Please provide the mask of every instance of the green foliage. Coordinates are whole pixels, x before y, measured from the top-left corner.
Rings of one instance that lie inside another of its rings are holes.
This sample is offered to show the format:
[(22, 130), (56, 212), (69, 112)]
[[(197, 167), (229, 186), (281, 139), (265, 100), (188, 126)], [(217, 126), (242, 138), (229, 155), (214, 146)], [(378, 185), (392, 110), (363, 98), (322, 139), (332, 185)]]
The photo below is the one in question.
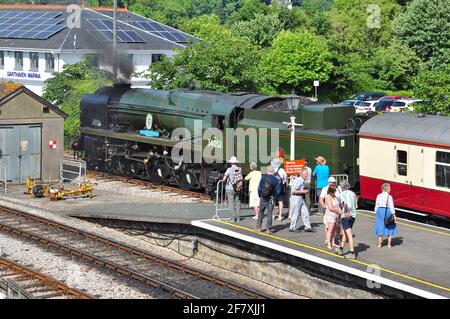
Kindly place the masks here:
[(231, 30), (232, 34), (239, 37), (243, 40), (263, 48), (269, 47), (276, 36), (280, 32), (285, 28), (282, 22), (278, 17), (278, 15), (272, 14), (268, 15), (258, 14), (251, 20), (247, 21), (240, 21), (231, 26)]
[[(205, 25), (205, 30), (199, 30), (195, 33), (202, 36), (202, 41), (191, 45), (181, 50), (173, 57), (167, 57), (162, 62), (152, 64), (146, 76), (150, 81), (149, 85), (156, 88), (191, 88), (220, 91), (254, 91), (253, 75), (258, 59), (259, 53), (254, 46), (231, 34), (229, 30), (220, 26), (215, 26), (213, 22)], [(198, 24), (194, 23), (188, 27), (196, 28)], [(209, 20), (206, 16), (201, 19)]]
[(397, 17), (394, 23), (394, 32), (396, 37), (403, 43), (407, 45), (425, 62), (427, 66), (432, 68), (446, 65), (450, 63), (450, 0), (413, 0), (407, 7), (406, 11)]
[(71, 65), (67, 64), (63, 67), (63, 71), (59, 73), (54, 73), (55, 76), (45, 81), (43, 98), (60, 107), (63, 111), (67, 113), (68, 117), (65, 121), (64, 130), (66, 147), (70, 146), (71, 141), (79, 135), (80, 117), (79, 119), (80, 101), (83, 94), (92, 93), (100, 87), (111, 84), (108, 80), (105, 79), (102, 72), (95, 68), (91, 67), (88, 61), (82, 61)]
[(264, 55), (258, 68), (257, 77), (262, 92), (269, 94), (274, 94), (289, 93), (293, 88), (297, 92), (309, 94), (312, 90), (313, 80), (327, 81), (332, 68), (330, 57), (325, 41), (321, 38), (305, 31), (301, 32), (283, 32), (279, 34), (266, 54)]
[(374, 79), (374, 86), (379, 89), (384, 90), (406, 90), (411, 88), (412, 80), (421, 67), (421, 62), (420, 60), (411, 49), (404, 45), (394, 42), (388, 47), (379, 48), (374, 54), (371, 65), (371, 75)]
[(433, 114), (440, 112), (446, 115), (450, 116), (450, 66), (438, 68), (432, 70), (424, 70), (420, 72), (413, 82), (413, 89), (415, 96), (430, 102), (430, 105), (416, 107), (415, 111), (420, 112), (429, 112)]

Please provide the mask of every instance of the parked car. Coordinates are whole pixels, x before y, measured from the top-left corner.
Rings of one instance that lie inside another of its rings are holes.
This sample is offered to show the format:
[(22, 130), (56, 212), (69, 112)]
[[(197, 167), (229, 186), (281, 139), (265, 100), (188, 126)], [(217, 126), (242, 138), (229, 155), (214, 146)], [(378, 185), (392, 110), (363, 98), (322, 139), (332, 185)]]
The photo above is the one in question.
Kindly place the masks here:
[(358, 100), (348, 99), (350, 100), (345, 100), (338, 104), (348, 106), (354, 106), (356, 102), (360, 101)]
[(375, 111), (375, 106), (374, 106), (378, 101), (379, 100), (369, 101), (364, 101), (360, 100), (354, 104), (356, 113), (365, 113), (369, 111)]
[(421, 99), (400, 99), (395, 101), (394, 102), (391, 107), (393, 109), (390, 111), (395, 112), (412, 111), (414, 110), (414, 105), (426, 103)]
[(395, 95), (387, 95), (389, 96), (385, 96), (379, 99), (379, 101), (388, 100), (394, 100), (405, 99), (409, 99), (411, 98), (407, 96)]
[(390, 112), (391, 110), (392, 105), (396, 100), (397, 99), (390, 98), (388, 99), (381, 99), (377, 102), (375, 103), (374, 107), (376, 112)]
[(382, 92), (364, 92), (362, 93), (358, 93), (351, 97), (350, 100), (373, 101), (376, 100), (378, 100), (383, 97), (387, 95), (386, 94)]

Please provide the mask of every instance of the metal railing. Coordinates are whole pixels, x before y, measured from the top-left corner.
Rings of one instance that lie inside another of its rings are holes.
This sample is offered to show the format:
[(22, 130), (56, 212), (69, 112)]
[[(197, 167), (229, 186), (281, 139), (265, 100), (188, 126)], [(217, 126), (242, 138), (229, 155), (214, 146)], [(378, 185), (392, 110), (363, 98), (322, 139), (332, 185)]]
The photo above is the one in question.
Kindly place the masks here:
[(1, 166), (0, 168), (1, 174), (2, 172), (1, 177), (2, 175), (0, 182), (3, 183), (4, 187), (4, 193), (7, 194), (7, 168), (5, 166)]
[[(318, 205), (318, 202), (320, 194), (317, 194), (317, 190), (315, 186), (314, 188), (312, 188), (310, 192), (311, 194), (311, 204), (314, 205)], [(336, 174), (334, 175), (330, 175), (330, 177), (334, 177), (335, 178), (337, 182), (337, 186), (339, 187), (340, 183), (344, 180), (348, 180), (349, 178), (350, 177), (346, 174)]]
[[(215, 209), (215, 214), (212, 219), (227, 219), (230, 217), (220, 217), (220, 215), (227, 211), (231, 212), (226, 194), (225, 188), (226, 184), (221, 180), (217, 182), (216, 188)], [(245, 181), (242, 191), (240, 193), (240, 210), (245, 209), (249, 207), (248, 200), (248, 182)]]
[(60, 161), (60, 182), (68, 181), (69, 182), (75, 181), (76, 182), (81, 182), (86, 176), (86, 162), (83, 160), (75, 159), (61, 158)]

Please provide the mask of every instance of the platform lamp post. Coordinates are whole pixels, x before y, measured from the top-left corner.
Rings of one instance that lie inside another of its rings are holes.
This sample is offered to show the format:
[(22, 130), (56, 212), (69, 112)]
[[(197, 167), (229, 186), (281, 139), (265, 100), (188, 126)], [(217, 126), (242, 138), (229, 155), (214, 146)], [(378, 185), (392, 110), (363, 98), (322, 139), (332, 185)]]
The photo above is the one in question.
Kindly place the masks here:
[(295, 128), (296, 126), (300, 127), (304, 125), (303, 124), (299, 124), (295, 122), (296, 118), (296, 112), (300, 104), (300, 101), (301, 97), (297, 95), (296, 95), (294, 90), (292, 90), (290, 95), (286, 96), (286, 100), (290, 114), (290, 122), (283, 122), (283, 124), (286, 124), (291, 131), (290, 142), (290, 160), (295, 160)]

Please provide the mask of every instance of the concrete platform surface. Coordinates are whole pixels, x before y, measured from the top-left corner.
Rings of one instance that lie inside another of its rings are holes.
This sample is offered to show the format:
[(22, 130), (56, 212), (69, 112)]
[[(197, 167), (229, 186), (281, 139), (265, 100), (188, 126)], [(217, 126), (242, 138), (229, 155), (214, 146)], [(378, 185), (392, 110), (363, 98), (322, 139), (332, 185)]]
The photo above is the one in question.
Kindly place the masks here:
[[(383, 248), (377, 248), (377, 243), (373, 231), (375, 219), (374, 213), (369, 211), (359, 211), (354, 228), (356, 260), (347, 259), (327, 249), (324, 243), (325, 237), (324, 226), (322, 222), (323, 217), (318, 215), (311, 215), (311, 223), (316, 232), (311, 234), (303, 231), (299, 233), (288, 232), (289, 226), (288, 219), (281, 222), (275, 221), (272, 227), (273, 234), (262, 233), (255, 230), (256, 221), (248, 217), (236, 223), (232, 223), (226, 220), (205, 220), (193, 221), (191, 225), (277, 251), (295, 256), (354, 275), (367, 279), (367, 287), (375, 289), (381, 285), (387, 285), (414, 295), (427, 298), (450, 298), (450, 230), (421, 224), (405, 220), (399, 220), (398, 236), (393, 239), (393, 247), (388, 249), (385, 238)], [(266, 224), (263, 220), (263, 229)]]
[(111, 191), (99, 190), (94, 188), (94, 198), (71, 198), (54, 202), (50, 201), (49, 198), (36, 198), (24, 193), (25, 185), (8, 186), (8, 194), (0, 194), (0, 200), (10, 201), (33, 207), (44, 209), (60, 215), (66, 215), (76, 217), (86, 217), (116, 219), (134, 221), (181, 223), (190, 224), (191, 220), (206, 219), (211, 218), (214, 214), (214, 203), (205, 203), (193, 202), (189, 199), (177, 198), (177, 194), (160, 194), (156, 193), (149, 197), (132, 194), (122, 194)]

